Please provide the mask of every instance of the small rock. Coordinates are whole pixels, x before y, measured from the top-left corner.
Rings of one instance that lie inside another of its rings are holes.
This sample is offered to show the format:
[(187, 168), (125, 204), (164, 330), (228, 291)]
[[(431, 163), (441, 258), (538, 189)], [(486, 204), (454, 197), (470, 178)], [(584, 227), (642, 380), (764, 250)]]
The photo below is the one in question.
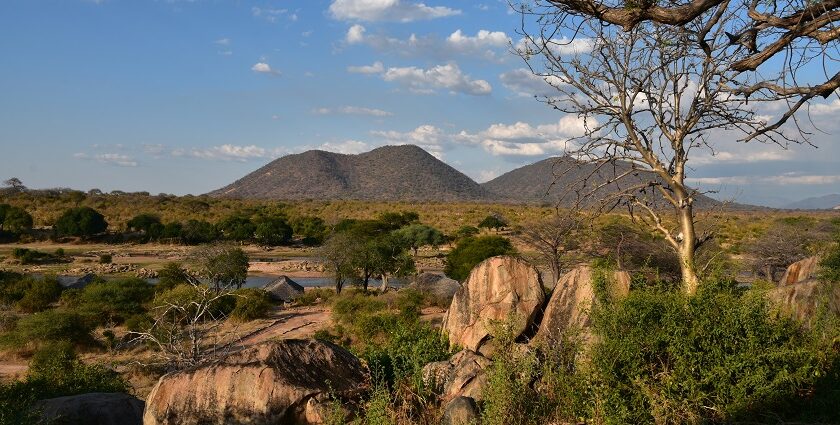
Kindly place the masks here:
[(442, 421), (442, 425), (456, 425), (477, 424), (479, 419), (479, 413), (478, 408), (474, 399), (470, 397), (460, 396), (453, 399), (446, 405)]

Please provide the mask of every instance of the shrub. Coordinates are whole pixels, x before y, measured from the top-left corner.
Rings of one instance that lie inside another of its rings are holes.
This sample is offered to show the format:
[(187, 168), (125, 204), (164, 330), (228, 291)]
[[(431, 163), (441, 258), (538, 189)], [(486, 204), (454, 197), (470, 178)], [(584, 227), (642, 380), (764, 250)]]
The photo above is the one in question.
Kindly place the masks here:
[(336, 294), (335, 290), (330, 288), (312, 288), (304, 291), (303, 295), (294, 300), (296, 304), (302, 306), (308, 306), (316, 304), (319, 300), (323, 302), (329, 302)]
[(840, 239), (834, 248), (828, 251), (828, 252), (821, 261), (820, 266), (820, 279), (829, 282), (840, 282)]
[(234, 308), (231, 312), (231, 317), (240, 321), (249, 321), (264, 318), (268, 315), (273, 305), (267, 292), (261, 289), (253, 288), (246, 288), (237, 291), (233, 294), (236, 296), (236, 303)]
[(32, 264), (39, 264), (50, 263), (58, 261), (60, 258), (56, 257), (55, 255), (25, 248), (15, 248), (12, 253), (13, 257), (19, 260), (23, 265)]
[(53, 227), (57, 234), (70, 236), (89, 237), (107, 231), (108, 224), (102, 214), (92, 208), (86, 207), (79, 207), (66, 210), (59, 218)]
[(121, 323), (128, 317), (145, 311), (144, 304), (151, 300), (155, 289), (141, 278), (127, 278), (108, 281), (93, 282), (83, 289), (79, 295), (77, 302), (77, 310), (98, 317), (102, 324), (109, 322)]
[(9, 336), (10, 342), (14, 345), (21, 346), (31, 342), (38, 343), (66, 341), (76, 344), (91, 344), (93, 340), (90, 333), (94, 326), (89, 319), (77, 313), (59, 310), (48, 310), (19, 319), (15, 329)]
[(827, 366), (825, 351), (793, 319), (772, 314), (762, 294), (737, 291), (730, 285), (703, 284), (697, 295), (689, 297), (676, 293), (647, 290), (633, 292), (624, 300), (601, 305), (592, 312), (598, 342), (592, 350), (593, 382), (597, 400), (607, 423), (653, 423), (727, 421), (751, 417), (760, 412), (770, 415), (786, 408), (785, 403), (795, 400), (798, 393), (810, 387)]
[(102, 264), (111, 264), (113, 260), (113, 258), (111, 254), (101, 254), (99, 257), (99, 263)]
[(191, 277), (187, 271), (182, 267), (180, 263), (174, 262), (167, 262), (164, 266), (158, 273), (158, 282), (155, 286), (155, 291), (159, 292), (170, 289), (182, 284), (190, 283)]
[(46, 309), (53, 303), (59, 299), (62, 289), (61, 285), (54, 279), (45, 278), (47, 279), (33, 280), (22, 298), (18, 301), (16, 305), (18, 309), (24, 312), (31, 313), (42, 311)]
[(474, 238), (465, 238), (458, 242), (457, 246), (447, 255), (447, 260), (445, 270), (446, 275), (456, 280), (463, 281), (468, 277), (471, 270), (482, 261), (493, 256), (513, 254), (516, 252), (509, 239), (499, 236), (482, 236)]

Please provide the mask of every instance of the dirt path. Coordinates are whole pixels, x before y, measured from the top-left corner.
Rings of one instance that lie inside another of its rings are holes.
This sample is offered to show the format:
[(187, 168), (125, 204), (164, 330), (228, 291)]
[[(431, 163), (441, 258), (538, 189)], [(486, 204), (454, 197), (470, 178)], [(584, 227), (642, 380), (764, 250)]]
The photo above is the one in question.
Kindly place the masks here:
[(328, 327), (331, 323), (331, 312), (328, 308), (314, 306), (316, 307), (297, 307), (282, 311), (278, 316), (273, 323), (246, 336), (237, 343), (237, 346), (244, 347), (273, 339), (302, 338), (312, 337), (316, 331)]
[(0, 362), (0, 381), (6, 382), (14, 380), (21, 377), (26, 374), (29, 366), (25, 363), (21, 363), (8, 361), (4, 361)]

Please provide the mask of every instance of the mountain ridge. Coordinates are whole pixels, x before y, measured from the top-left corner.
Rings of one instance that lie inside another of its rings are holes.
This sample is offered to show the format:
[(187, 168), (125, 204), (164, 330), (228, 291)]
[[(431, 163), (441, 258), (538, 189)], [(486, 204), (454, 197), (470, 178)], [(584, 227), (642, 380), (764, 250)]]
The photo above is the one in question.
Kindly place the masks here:
[(782, 208), (787, 209), (821, 210), (840, 209), (840, 194), (830, 194), (826, 195), (806, 198), (801, 200), (784, 205)]

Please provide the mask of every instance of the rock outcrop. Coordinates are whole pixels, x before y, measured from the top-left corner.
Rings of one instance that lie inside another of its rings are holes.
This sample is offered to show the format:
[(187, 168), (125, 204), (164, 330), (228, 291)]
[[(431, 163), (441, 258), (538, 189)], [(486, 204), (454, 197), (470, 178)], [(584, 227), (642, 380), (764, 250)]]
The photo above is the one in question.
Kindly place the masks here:
[(34, 407), (40, 413), (44, 423), (102, 425), (140, 425), (143, 421), (144, 402), (130, 395), (121, 393), (90, 393), (78, 395), (61, 397), (38, 401)]
[(459, 282), (444, 275), (440, 274), (425, 272), (416, 277), (414, 281), (407, 287), (415, 289), (422, 293), (431, 295), (439, 300), (451, 300), (460, 287)]
[[(545, 309), (539, 329), (534, 339), (534, 343), (555, 343), (562, 337), (565, 331), (573, 328), (584, 330), (589, 326), (591, 308), (596, 300), (596, 292), (593, 269), (587, 265), (582, 265), (568, 272), (560, 278)], [(625, 296), (629, 293), (630, 283), (630, 277), (628, 273), (623, 271), (616, 271), (604, 277), (606, 294), (613, 297), (620, 297)]]
[(776, 302), (795, 317), (805, 323), (811, 322), (824, 307), (826, 313), (840, 314), (840, 283), (827, 283), (813, 278), (799, 283), (780, 286), (769, 291), (768, 295), (770, 299)]
[(524, 260), (508, 256), (501, 256), (487, 259), (472, 270), (467, 280), (455, 294), (443, 322), (443, 329), (448, 335), (450, 344), (477, 351), (491, 338), (489, 326), (491, 321), (505, 321), (513, 318), (511, 330), (518, 336), (532, 329), (542, 308), (545, 297), (538, 271)]
[(266, 291), (272, 300), (284, 302), (292, 302), (304, 294), (304, 287), (303, 287), (286, 276), (281, 276), (265, 285), (262, 289)]
[(819, 269), (820, 257), (810, 257), (791, 264), (785, 272), (779, 284), (783, 286), (787, 285), (791, 285), (817, 278), (816, 277)]
[(487, 383), (486, 369), (493, 363), (490, 359), (470, 350), (462, 350), (454, 355), (450, 360), (430, 363), (423, 367), (422, 374), (425, 382), (434, 387), (439, 394), (445, 399), (462, 396), (468, 397), (478, 400), (482, 400), (482, 392)]
[(453, 425), (476, 424), (479, 420), (479, 413), (477, 405), (473, 398), (460, 396), (453, 399), (445, 406), (442, 421), (442, 425)]
[(303, 340), (271, 341), (250, 347), (221, 359), (190, 369), (164, 375), (150, 393), (143, 419), (144, 425), (173, 424), (185, 425), (243, 423), (256, 425), (281, 423), (296, 424), (310, 424), (321, 423), (331, 395), (345, 401), (356, 401), (367, 389), (367, 371), (357, 358), (342, 348), (327, 342), (309, 339)]

